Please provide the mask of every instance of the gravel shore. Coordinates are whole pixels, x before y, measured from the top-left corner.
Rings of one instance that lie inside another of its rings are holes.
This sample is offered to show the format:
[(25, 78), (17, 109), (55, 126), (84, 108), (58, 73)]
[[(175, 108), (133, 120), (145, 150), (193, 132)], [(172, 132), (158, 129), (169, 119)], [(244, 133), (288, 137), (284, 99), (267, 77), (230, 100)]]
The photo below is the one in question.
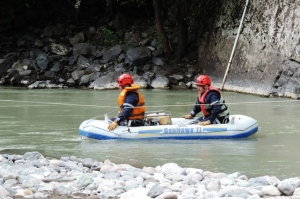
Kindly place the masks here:
[(237, 172), (231, 174), (219, 173), (215, 173), (196, 168), (181, 168), (175, 163), (168, 163), (162, 166), (137, 168), (127, 164), (115, 164), (108, 160), (101, 162), (88, 158), (78, 158), (74, 156), (66, 157), (62, 157), (59, 159), (45, 157), (38, 152), (28, 152), (23, 155), (14, 155), (0, 154), (0, 198), (7, 199), (34, 198), (41, 198), (64, 199), (68, 198), (97, 199), (149, 199), (153, 198), (160, 199), (197, 199), (220, 198), (245, 199), (268, 198), (285, 198), (300, 199), (300, 177), (298, 177), (281, 180), (274, 176), (261, 176), (248, 179), (248, 177)]

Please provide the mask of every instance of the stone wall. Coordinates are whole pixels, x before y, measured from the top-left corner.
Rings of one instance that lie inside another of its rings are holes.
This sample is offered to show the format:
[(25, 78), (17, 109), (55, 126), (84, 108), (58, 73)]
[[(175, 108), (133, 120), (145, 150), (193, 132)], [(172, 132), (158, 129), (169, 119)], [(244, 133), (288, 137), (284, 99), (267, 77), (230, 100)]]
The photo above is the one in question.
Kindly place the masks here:
[[(269, 0), (264, 1), (258, 0), (250, 0), (247, 9), (240, 35), (230, 69), (224, 86), (224, 90), (228, 90), (262, 95), (267, 96), (278, 96), (296, 98), (300, 98), (300, 44), (300, 26), (300, 1), (294, 0), (283, 0), (279, 1)], [(202, 67), (204, 73), (210, 75), (215, 86), (221, 88), (222, 83), (236, 37), (239, 25), (246, 2), (246, 0), (232, 0), (228, 1), (224, 1), (219, 13), (216, 13), (217, 19), (214, 24), (211, 32), (206, 32), (199, 40), (199, 66)]]

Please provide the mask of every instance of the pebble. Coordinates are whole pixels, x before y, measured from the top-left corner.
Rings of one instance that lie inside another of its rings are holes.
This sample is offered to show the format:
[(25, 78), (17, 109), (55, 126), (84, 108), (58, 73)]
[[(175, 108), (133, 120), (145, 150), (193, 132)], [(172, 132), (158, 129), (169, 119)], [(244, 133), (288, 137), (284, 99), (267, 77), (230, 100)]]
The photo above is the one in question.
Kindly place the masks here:
[(35, 151), (33, 152), (28, 152), (23, 155), (16, 155), (0, 154), (0, 199), (29, 198), (65, 198), (88, 199), (149, 199), (153, 198), (158, 199), (200, 199), (219, 198), (242, 199), (275, 198), (285, 198), (300, 199), (300, 177), (297, 177), (281, 180), (274, 176), (260, 176), (248, 179), (248, 177), (237, 172), (231, 174), (219, 173), (215, 173), (197, 168), (182, 168), (175, 163), (168, 163), (161, 166), (152, 167), (136, 168), (127, 164), (115, 164), (108, 160), (101, 162), (88, 158), (78, 158), (74, 156), (66, 157), (62, 157), (59, 159), (45, 157), (40, 153)]

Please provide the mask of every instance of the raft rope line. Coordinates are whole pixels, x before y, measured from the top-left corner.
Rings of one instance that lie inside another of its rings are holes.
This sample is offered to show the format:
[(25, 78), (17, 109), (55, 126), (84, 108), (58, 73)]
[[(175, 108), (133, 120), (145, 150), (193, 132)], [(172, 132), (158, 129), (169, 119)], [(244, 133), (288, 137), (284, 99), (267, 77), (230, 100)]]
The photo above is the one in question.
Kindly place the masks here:
[[(1, 100), (0, 98), (0, 102), (11, 102), (28, 103), (33, 104), (52, 105), (57, 105), (74, 106), (89, 107), (104, 108), (108, 108), (119, 109), (119, 107), (117, 108), (112, 106), (108, 106), (90, 105), (77, 104), (63, 103), (53, 103), (41, 102), (27, 101), (9, 100)], [(275, 103), (294, 102), (300, 102), (300, 100), (284, 100), (280, 101), (265, 101), (263, 102), (259, 101), (247, 102), (229, 103), (217, 103), (220, 104), (232, 105), (249, 104), (256, 104), (261, 103), (259, 104), (266, 103)], [(190, 106), (194, 106), (197, 104), (193, 103), (195, 104), (184, 104), (168, 105), (150, 106), (147, 105), (146, 107), (148, 108), (165, 107), (171, 107)], [(209, 104), (201, 104), (204, 105), (211, 105)]]
[[(76, 104), (60, 103), (49, 103), (41, 102), (27, 101), (9, 100), (1, 100), (0, 98), (0, 102), (11, 102), (28, 103), (33, 104), (52, 105), (58, 105), (75, 106), (88, 107), (105, 108), (109, 108), (113, 109), (112, 111), (102, 114), (92, 118), (89, 119), (91, 120), (99, 118), (97, 117), (101, 117), (104, 115), (114, 112), (120, 108), (118, 106), (118, 108), (110, 106), (89, 105)], [(164, 107), (171, 107), (190, 106), (195, 106), (195, 102), (194, 104), (187, 104), (169, 105), (151, 106), (147, 106), (147, 108)], [(248, 102), (230, 103), (218, 103), (221, 104), (229, 104), (233, 105), (246, 104), (253, 104), (262, 103), (260, 100), (260, 102), (256, 101), (257, 102)], [(285, 100), (281, 101), (268, 101), (262, 102), (265, 103), (275, 103), (292, 102), (296, 102), (294, 101), (300, 102), (300, 100)], [(205, 105), (211, 105), (209, 104), (202, 104)]]

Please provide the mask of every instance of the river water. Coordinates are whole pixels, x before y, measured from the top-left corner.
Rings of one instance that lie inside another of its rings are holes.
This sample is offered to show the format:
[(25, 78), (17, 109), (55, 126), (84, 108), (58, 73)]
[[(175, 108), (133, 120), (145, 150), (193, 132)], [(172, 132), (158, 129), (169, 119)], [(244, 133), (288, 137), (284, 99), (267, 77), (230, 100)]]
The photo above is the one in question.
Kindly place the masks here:
[[(17, 154), (21, 155), (29, 151), (38, 151), (45, 156), (56, 158), (64, 156), (74, 156), (82, 158), (92, 158), (102, 162), (107, 159), (118, 164), (125, 163), (137, 167), (162, 165), (168, 163), (173, 162), (182, 167), (200, 168), (206, 171), (230, 173), (239, 172), (249, 177), (256, 177), (266, 175), (276, 176), (280, 179), (299, 176), (300, 172), (300, 125), (299, 121), (300, 109), (300, 101), (283, 98), (268, 98), (231, 92), (222, 92), (225, 98), (231, 114), (243, 114), (254, 118), (258, 121), (259, 129), (257, 133), (249, 138), (241, 139), (217, 140), (166, 140), (104, 141), (81, 139), (78, 133), (78, 127), (82, 121), (96, 117), (102, 120), (105, 113), (112, 117), (117, 113), (117, 101), (119, 90), (101, 91), (70, 89), (63, 90), (55, 89), (28, 90), (23, 88), (0, 87), (0, 154)], [(160, 110), (171, 113), (173, 117), (180, 117), (184, 114), (188, 114), (196, 100), (197, 90), (154, 90), (140, 90), (146, 99), (147, 111)]]

